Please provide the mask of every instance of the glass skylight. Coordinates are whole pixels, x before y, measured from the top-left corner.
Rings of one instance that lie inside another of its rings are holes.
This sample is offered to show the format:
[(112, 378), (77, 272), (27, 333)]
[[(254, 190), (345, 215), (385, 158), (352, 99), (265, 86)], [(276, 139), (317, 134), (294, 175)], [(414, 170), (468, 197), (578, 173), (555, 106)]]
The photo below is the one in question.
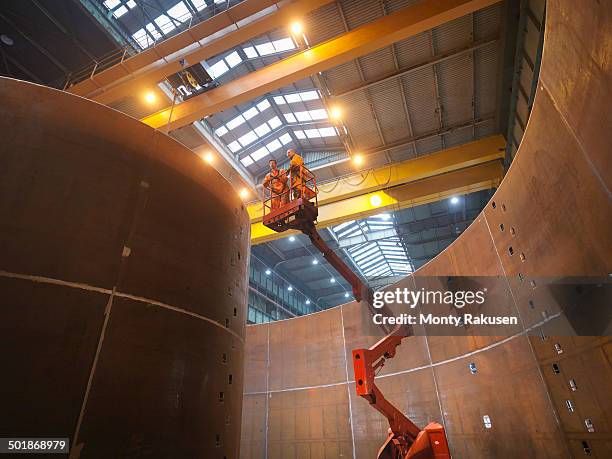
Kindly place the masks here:
[(138, 44), (142, 49), (144, 49), (150, 46), (153, 42), (153, 41), (148, 34), (144, 28), (140, 29), (133, 34), (132, 37)]
[(232, 68), (236, 66), (242, 62), (242, 59), (236, 51), (232, 52), (232, 53), (225, 57), (225, 60), (229, 65)]
[(218, 78), (229, 70), (229, 68), (225, 62), (224, 60), (221, 60), (216, 63), (210, 67), (210, 70), (212, 74), (211, 76), (216, 79), (217, 78)]
[(191, 0), (191, 2), (198, 12), (206, 8), (207, 6), (205, 0)]
[(176, 27), (172, 21), (169, 17), (163, 14), (159, 16), (154, 20), (154, 21), (162, 31), (165, 34), (175, 29)]
[(128, 10), (126, 7), (127, 6), (122, 5), (122, 6), (116, 9), (113, 13), (113, 14), (115, 18), (119, 18), (129, 11)]
[(189, 20), (192, 16), (192, 15), (187, 7), (184, 2), (181, 1), (166, 11), (169, 16), (181, 22), (185, 22)]
[(363, 242), (347, 247), (347, 252), (353, 261), (368, 279), (406, 274), (412, 271), (412, 265), (395, 230), (389, 238), (385, 232), (377, 236), (373, 234), (377, 231), (387, 231), (394, 228), (392, 217), (388, 214), (380, 214), (358, 222), (347, 222), (332, 228), (336, 238), (340, 241), (353, 237), (360, 238)]
[(135, 1), (136, 0), (128, 0), (128, 2), (126, 3), (129, 8), (132, 9), (136, 7), (137, 5)]
[(107, 1), (103, 2), (104, 6), (108, 9), (111, 10), (120, 4), (120, 0), (105, 0)]
[(281, 39), (252, 46), (244, 47), (243, 50), (249, 59), (265, 56), (296, 49), (295, 43), (291, 37)]

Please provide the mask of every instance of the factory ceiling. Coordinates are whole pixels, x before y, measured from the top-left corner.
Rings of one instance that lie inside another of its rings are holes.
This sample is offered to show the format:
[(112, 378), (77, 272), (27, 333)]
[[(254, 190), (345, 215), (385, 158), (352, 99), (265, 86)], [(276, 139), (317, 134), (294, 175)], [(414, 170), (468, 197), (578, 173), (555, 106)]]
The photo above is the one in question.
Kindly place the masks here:
[[(268, 159), (278, 159), (281, 168), (286, 161), (285, 151), (290, 147), (300, 151), (320, 182), (332, 185), (342, 177), (429, 154), (507, 131), (514, 55), (516, 5), (510, 1), (480, 2), (487, 6), (350, 59), (204, 117), (170, 132), (173, 137), (199, 153), (212, 147), (232, 168), (222, 174), (251, 188), (252, 197), (267, 170)], [(416, 0), (338, 0), (299, 0), (277, 4), (252, 0), (73, 0), (62, 2), (32, 0), (3, 2), (0, 12), (1, 34), (15, 40), (14, 46), (2, 42), (3, 74), (62, 87), (97, 87), (89, 77), (123, 63), (130, 69), (140, 54), (160, 53), (166, 45), (183, 39), (199, 25), (210, 25), (213, 35), (186, 50), (203, 52), (207, 58), (187, 65), (199, 65), (211, 75), (213, 88), (224, 87), (314, 47), (420, 3)], [(491, 191), (468, 193), (455, 204), (448, 199), (329, 227), (324, 232), (331, 243), (342, 249), (343, 254), (372, 285), (387, 283), (425, 263), (452, 241), (469, 223), (485, 203)], [(254, 246), (253, 252), (263, 265), (276, 268), (297, 287), (327, 306), (342, 302), (348, 287), (336, 276), (331, 276), (325, 262), (313, 265), (307, 240), (299, 235), (291, 242), (287, 239)], [(110, 106), (141, 119), (172, 103), (171, 86), (164, 80), (155, 89), (161, 97), (153, 104), (145, 102), (140, 91), (126, 96), (119, 88), (155, 69), (155, 75), (166, 73), (179, 61), (180, 53), (154, 56), (155, 62), (122, 79), (104, 95), (103, 87), (89, 97), (106, 97)], [(299, 31), (286, 21), (288, 5), (304, 13)], [(274, 27), (256, 35), (258, 24), (270, 24)], [(302, 244), (302, 256), (292, 256), (295, 243)], [(191, 96), (177, 96), (177, 108)], [(386, 227), (396, 234), (382, 239)], [(368, 241), (368, 234), (381, 236), (381, 240)], [(209, 56), (203, 48), (220, 51)], [(381, 255), (373, 264), (372, 253)], [(330, 276), (339, 281), (329, 286)]]

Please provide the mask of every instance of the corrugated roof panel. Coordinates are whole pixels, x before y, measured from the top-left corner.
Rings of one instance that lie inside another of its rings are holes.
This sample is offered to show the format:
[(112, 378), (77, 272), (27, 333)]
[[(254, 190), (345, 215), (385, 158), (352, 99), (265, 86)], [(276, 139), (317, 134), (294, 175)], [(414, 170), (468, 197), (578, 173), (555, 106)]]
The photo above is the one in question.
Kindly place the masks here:
[(398, 64), (400, 68), (404, 68), (419, 64), (430, 59), (431, 57), (431, 51), (429, 43), (429, 35), (426, 33), (422, 33), (396, 43), (395, 46), (396, 52), (398, 59)]
[(438, 116), (436, 110), (436, 96), (434, 84), (434, 79), (432, 67), (428, 67), (405, 76), (401, 77), (404, 85), (404, 90), (411, 119), (413, 130), (415, 136), (426, 133), (439, 128)]
[(475, 51), (475, 69), (476, 87), (475, 108), (477, 117), (490, 115), (494, 113), (497, 105), (498, 67), (498, 48), (495, 43)]
[(502, 3), (500, 2), (478, 11), (474, 12), (475, 36), (475, 40), (485, 39), (492, 36), (499, 35), (502, 15)]
[(420, 156), (436, 151), (443, 149), (442, 141), (440, 136), (434, 136), (428, 138), (417, 141), (417, 145), (418, 155)]
[(375, 111), (380, 123), (384, 138), (386, 143), (392, 142), (402, 138), (408, 137), (410, 134), (402, 99), (398, 97), (400, 94), (400, 83), (398, 79), (393, 79), (369, 88), (370, 93)]
[(389, 14), (398, 10), (415, 4), (420, 2), (422, 0), (388, 0), (385, 2), (386, 6), (388, 14)]
[(473, 95), (472, 82), (473, 78), (472, 63), (472, 58), (471, 54), (466, 54), (437, 64), (438, 83), (442, 109), (444, 125), (449, 126), (455, 125), (460, 122), (472, 119), (472, 99)]
[(306, 36), (311, 44), (318, 44), (344, 32), (345, 28), (338, 10), (336, 3), (330, 3), (308, 14), (305, 21), (304, 27)]
[(399, 162), (414, 158), (416, 156), (413, 148), (412, 144), (410, 144), (394, 149), (388, 153), (394, 162)]
[(369, 54), (358, 59), (362, 69), (365, 80), (371, 80), (394, 71), (396, 69), (394, 61), (392, 48), (390, 46)]
[(339, 3), (349, 28), (352, 29), (381, 17), (383, 14), (383, 10), (380, 2), (374, 2), (370, 0), (341, 0)]
[(476, 138), (478, 139), (492, 135), (499, 132), (496, 126), (496, 122), (493, 118), (482, 123), (479, 123), (476, 128)]
[(381, 145), (381, 140), (377, 130), (375, 121), (372, 115), (371, 109), (363, 90), (350, 94), (342, 99), (342, 105), (345, 111), (343, 118), (353, 140), (355, 148), (361, 150)]
[(466, 143), (474, 140), (473, 130), (472, 126), (468, 126), (470, 127), (466, 127), (454, 130), (444, 135), (444, 139), (445, 147), (448, 148)]
[(328, 87), (332, 94), (336, 94), (350, 87), (357, 85), (362, 82), (355, 61), (351, 61), (333, 68), (323, 73), (328, 86)]
[(467, 15), (444, 24), (438, 27), (434, 28), (432, 32), (435, 54), (452, 50), (459, 47), (467, 45), (472, 41), (472, 19), (471, 15)]

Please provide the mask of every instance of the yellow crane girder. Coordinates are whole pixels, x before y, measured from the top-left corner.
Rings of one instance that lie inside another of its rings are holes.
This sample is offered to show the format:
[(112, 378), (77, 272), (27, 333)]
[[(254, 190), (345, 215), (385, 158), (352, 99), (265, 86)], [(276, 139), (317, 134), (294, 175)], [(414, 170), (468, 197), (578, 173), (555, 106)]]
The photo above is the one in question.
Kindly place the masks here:
[(496, 3), (500, 0), (425, 0), (414, 5), (406, 7), (296, 54), (178, 104), (173, 108), (169, 106), (141, 120), (145, 123), (156, 128), (167, 126), (172, 130), (182, 127), (206, 116), (216, 113), (267, 93), (319, 72), (324, 71), (407, 38)]
[[(501, 162), (504, 156), (505, 141), (502, 136), (496, 135), (414, 159), (391, 165), (381, 167), (339, 180), (339, 182), (320, 186), (318, 227), (322, 228), (347, 221), (356, 220), (387, 211), (411, 207), (441, 200), (449, 197), (497, 187), (503, 176), (503, 167)], [(247, 210), (251, 218), (251, 243), (256, 244), (285, 237), (293, 232), (277, 233), (262, 225), (262, 202), (247, 205)], [(379, 199), (372, 199), (375, 194)]]

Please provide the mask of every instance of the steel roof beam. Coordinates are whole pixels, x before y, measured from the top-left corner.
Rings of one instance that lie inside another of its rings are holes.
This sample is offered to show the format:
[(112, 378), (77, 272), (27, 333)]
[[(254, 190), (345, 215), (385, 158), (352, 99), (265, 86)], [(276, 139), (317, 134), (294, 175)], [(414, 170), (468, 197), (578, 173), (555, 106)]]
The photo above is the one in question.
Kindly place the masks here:
[(170, 122), (170, 129), (176, 129), (197, 120), (275, 90), (316, 73), (324, 71), (440, 25), (496, 3), (500, 0), (425, 0), (417, 4), (404, 8), (306, 50), (207, 92), (192, 98), (178, 105), (172, 110), (168, 107), (141, 120), (145, 123), (157, 128)]
[[(495, 135), (413, 159), (360, 172), (340, 178), (332, 183), (319, 184), (320, 192), (318, 198), (320, 206), (396, 186), (436, 176), (447, 172), (454, 171), (495, 160), (502, 156), (505, 148), (505, 141), (501, 135)], [(252, 224), (262, 220), (262, 203), (258, 202), (247, 205)], [(360, 184), (354, 186), (355, 181)]]
[[(374, 192), (369, 192), (341, 200), (319, 205), (318, 227), (323, 228), (339, 224), (345, 221), (358, 220), (387, 211), (393, 211), (416, 206), (478, 191), (497, 187), (503, 176), (503, 168), (500, 161), (503, 157), (503, 152), (497, 152), (497, 156), (494, 160), (481, 163), (477, 165), (413, 181)], [(291, 232), (277, 233), (263, 226), (261, 222), (251, 222), (251, 239), (252, 245), (288, 236)], [(376, 194), (380, 198), (381, 204), (377, 207), (371, 203), (371, 197)]]
[(276, 28), (287, 26), (291, 20), (302, 17), (309, 12), (331, 2), (333, 0), (302, 0), (288, 1), (280, 3), (277, 11), (269, 13), (247, 24), (243, 24), (235, 30), (204, 44), (199, 42), (210, 36), (275, 4), (272, 0), (246, 0), (223, 12), (155, 45), (128, 59), (93, 76), (89, 79), (70, 87), (69, 92), (84, 96), (101, 103), (107, 104), (120, 99), (146, 90), (156, 85), (168, 76), (178, 72), (184, 68), (183, 62), (187, 62), (187, 66), (193, 65)]

